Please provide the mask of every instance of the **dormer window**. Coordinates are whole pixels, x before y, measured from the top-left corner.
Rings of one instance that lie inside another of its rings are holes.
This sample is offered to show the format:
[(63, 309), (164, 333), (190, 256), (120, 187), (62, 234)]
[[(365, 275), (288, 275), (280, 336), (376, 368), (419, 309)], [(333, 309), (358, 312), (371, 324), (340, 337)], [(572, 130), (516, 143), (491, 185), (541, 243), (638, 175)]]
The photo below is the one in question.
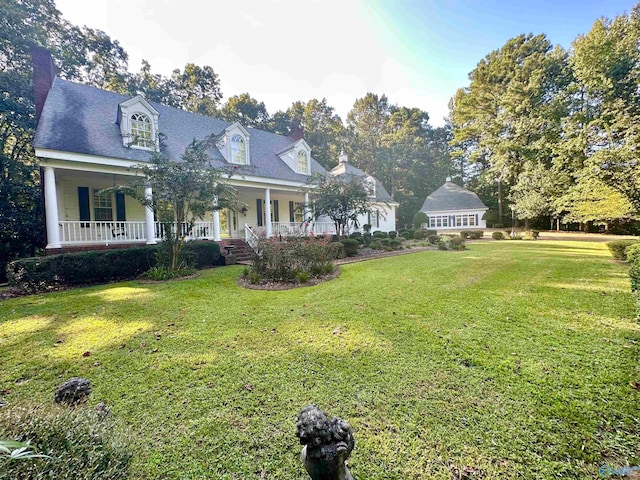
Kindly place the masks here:
[(153, 139), (153, 131), (151, 121), (148, 116), (141, 113), (135, 113), (131, 115), (130, 122), (131, 145), (150, 149), (155, 147), (155, 143)]
[(245, 139), (240, 135), (232, 135), (230, 144), (231, 158), (231, 163), (246, 165), (246, 146)]
[(158, 130), (159, 112), (145, 99), (140, 94), (119, 104), (118, 108), (117, 123), (119, 124), (124, 147), (149, 150), (156, 150), (159, 146), (157, 140), (159, 135)]
[(364, 184), (365, 190), (366, 190), (369, 197), (375, 197), (376, 195), (376, 182), (374, 178), (370, 176), (365, 179)]
[(297, 173), (308, 174), (309, 170), (309, 159), (306, 151), (300, 150), (297, 154), (297, 161), (296, 165), (297, 169)]

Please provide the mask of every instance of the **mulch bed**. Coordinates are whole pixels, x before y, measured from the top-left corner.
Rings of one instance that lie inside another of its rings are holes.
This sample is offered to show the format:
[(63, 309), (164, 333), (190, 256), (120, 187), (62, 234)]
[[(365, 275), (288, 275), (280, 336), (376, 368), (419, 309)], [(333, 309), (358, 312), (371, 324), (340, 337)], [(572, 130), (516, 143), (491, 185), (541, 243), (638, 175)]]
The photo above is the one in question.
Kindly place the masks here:
[(257, 284), (251, 284), (247, 278), (241, 276), (237, 281), (238, 285), (245, 288), (259, 290), (268, 290), (272, 291), (287, 290), (297, 288), (313, 286), (336, 278), (340, 275), (340, 270), (337, 266), (333, 273), (324, 276), (311, 278), (306, 283), (294, 282), (269, 282), (265, 281)]

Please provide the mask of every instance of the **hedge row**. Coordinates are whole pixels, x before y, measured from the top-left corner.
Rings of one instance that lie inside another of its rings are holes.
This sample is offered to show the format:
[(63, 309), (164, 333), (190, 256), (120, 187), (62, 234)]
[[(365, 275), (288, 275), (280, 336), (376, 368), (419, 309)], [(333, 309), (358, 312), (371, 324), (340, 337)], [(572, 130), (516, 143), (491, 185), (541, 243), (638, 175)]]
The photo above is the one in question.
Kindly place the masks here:
[[(6, 272), (9, 284), (24, 293), (33, 293), (81, 285), (97, 284), (134, 278), (155, 266), (157, 262), (158, 245), (131, 248), (82, 252), (20, 259), (8, 264)], [(187, 242), (183, 248), (182, 259), (186, 265), (197, 268), (204, 268), (222, 264), (224, 260), (220, 253), (219, 245), (213, 242)]]
[(638, 242), (638, 240), (626, 239), (609, 242), (606, 244), (608, 248), (614, 259), (621, 261), (627, 261), (626, 249), (630, 246)]

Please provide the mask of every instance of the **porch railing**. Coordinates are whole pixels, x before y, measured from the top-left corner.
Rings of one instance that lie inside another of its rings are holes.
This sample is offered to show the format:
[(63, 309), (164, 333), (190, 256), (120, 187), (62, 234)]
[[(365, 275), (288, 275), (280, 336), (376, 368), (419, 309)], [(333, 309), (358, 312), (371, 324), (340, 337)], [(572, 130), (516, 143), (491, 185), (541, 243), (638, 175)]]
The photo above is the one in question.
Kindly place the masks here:
[(257, 247), (259, 239), (258, 234), (255, 232), (253, 230), (249, 225), (245, 224), (245, 240), (248, 245), (255, 251)]
[[(213, 226), (211, 222), (194, 222), (189, 233), (189, 225), (185, 223), (181, 223), (179, 226), (181, 233), (186, 239), (191, 240), (213, 239)], [(155, 235), (156, 239), (164, 238), (165, 230), (165, 225), (160, 222), (155, 222)], [(174, 228), (178, 228), (176, 224), (174, 224)]]
[[(102, 222), (92, 221), (60, 221), (60, 240), (64, 245), (81, 244), (104, 244), (147, 242), (145, 221)], [(279, 237), (306, 235), (307, 231), (315, 235), (335, 234), (335, 227), (333, 223), (327, 222), (316, 222), (307, 227), (303, 224), (292, 222), (274, 222), (272, 226), (272, 236)], [(213, 224), (209, 222), (195, 222), (189, 232), (187, 224), (176, 225), (175, 229), (179, 227), (187, 240), (213, 240)], [(259, 235), (264, 235), (266, 231), (265, 227), (251, 227), (245, 224), (245, 238), (251, 246), (250, 240), (255, 243)], [(154, 222), (155, 241), (164, 238), (165, 227), (161, 222)]]
[(145, 221), (108, 222), (86, 221), (82, 222), (78, 221), (59, 221), (61, 235), (60, 236), (62, 242), (68, 244), (98, 244), (121, 243), (144, 241), (146, 240), (145, 231)]

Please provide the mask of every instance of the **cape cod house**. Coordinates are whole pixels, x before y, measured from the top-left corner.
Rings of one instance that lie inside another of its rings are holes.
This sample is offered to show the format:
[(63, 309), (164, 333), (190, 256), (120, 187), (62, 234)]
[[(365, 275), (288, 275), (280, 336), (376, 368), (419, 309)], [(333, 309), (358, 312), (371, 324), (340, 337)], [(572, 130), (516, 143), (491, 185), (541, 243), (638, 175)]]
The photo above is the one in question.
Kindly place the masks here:
[(467, 229), (486, 228), (486, 222), (483, 217), (488, 209), (476, 194), (451, 182), (451, 178), (447, 178), (445, 184), (440, 187), (428, 196), (420, 210), (428, 216), (429, 220), (427, 228), (440, 230), (455, 229)]
[[(336, 232), (332, 222), (308, 222), (310, 201), (307, 180), (315, 173), (328, 174), (315, 159), (299, 128), (287, 137), (150, 102), (141, 96), (130, 97), (57, 78), (54, 64), (49, 51), (35, 46), (33, 50), (34, 81), (37, 127), (34, 143), (35, 152), (40, 162), (43, 184), (48, 252), (157, 243), (161, 233), (152, 210), (124, 194), (104, 194), (104, 188), (126, 183), (137, 172), (135, 167), (148, 161), (151, 152), (158, 150), (170, 158), (178, 160), (191, 141), (215, 135), (216, 141), (208, 152), (215, 167), (237, 166), (239, 174), (228, 181), (237, 190), (239, 209), (214, 211), (194, 226), (188, 238), (219, 241), (225, 238), (247, 239), (261, 232), (268, 236), (289, 234), (303, 229), (319, 234)], [(144, 194), (152, 198), (152, 187), (146, 187)], [(375, 191), (384, 192), (376, 183)], [(395, 221), (395, 214), (388, 219)]]

